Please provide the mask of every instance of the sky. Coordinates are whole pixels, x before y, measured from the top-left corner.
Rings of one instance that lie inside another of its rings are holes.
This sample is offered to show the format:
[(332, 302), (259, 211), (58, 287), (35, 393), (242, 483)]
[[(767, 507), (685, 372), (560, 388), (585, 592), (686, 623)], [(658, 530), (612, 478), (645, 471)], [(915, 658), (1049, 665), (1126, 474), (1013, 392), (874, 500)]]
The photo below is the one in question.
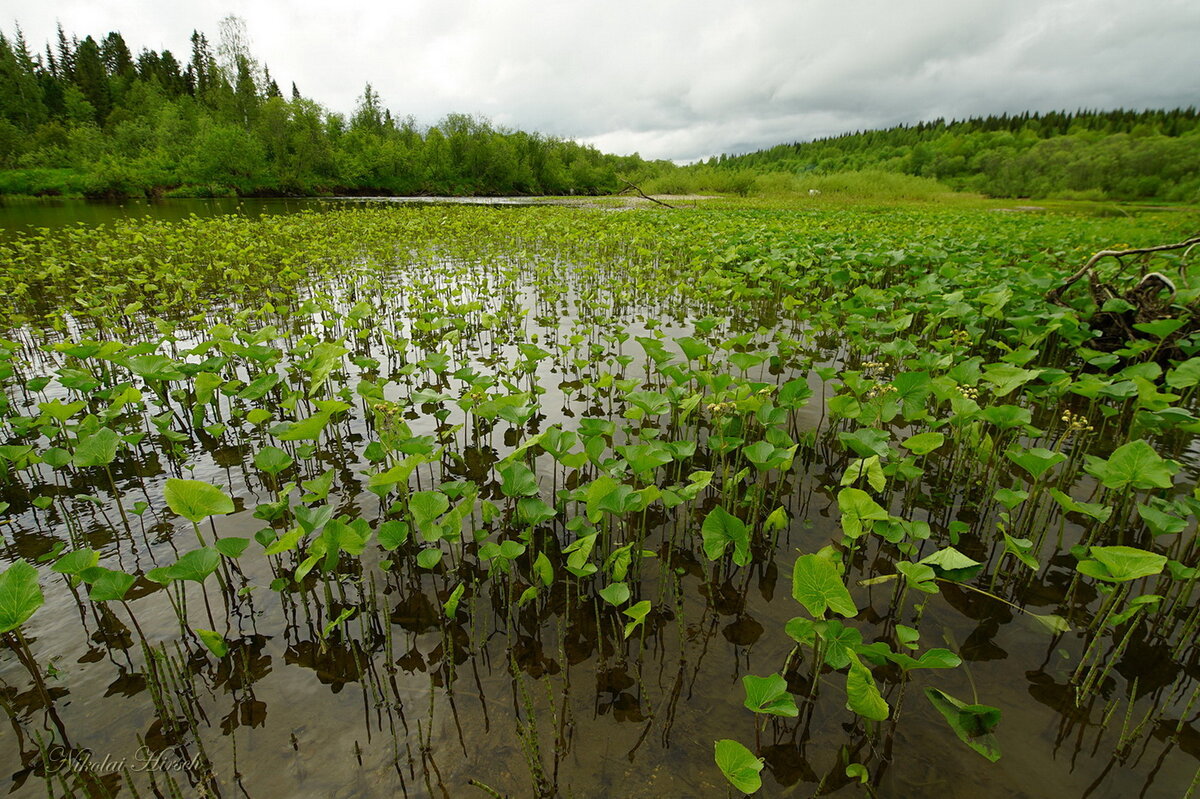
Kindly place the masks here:
[(19, 23), (32, 50), (54, 39), (56, 23), (80, 38), (120, 31), (135, 54), (142, 49), (169, 49), (185, 62), (192, 30), (204, 32), (216, 48), (221, 18), (233, 13), (244, 20), (255, 58), (266, 64), (286, 94), (294, 80), (302, 94), (334, 111), (351, 113), (369, 81), (392, 112), (431, 125), (448, 113), (482, 114), (498, 125), (584, 141), (604, 151), (685, 162), (868, 128), (1004, 112), (1200, 106), (1200, 0), (668, 0), (392, 0), (385, 2), (310, 0), (55, 0), (51, 2), (0, 0), (0, 26), (9, 35)]

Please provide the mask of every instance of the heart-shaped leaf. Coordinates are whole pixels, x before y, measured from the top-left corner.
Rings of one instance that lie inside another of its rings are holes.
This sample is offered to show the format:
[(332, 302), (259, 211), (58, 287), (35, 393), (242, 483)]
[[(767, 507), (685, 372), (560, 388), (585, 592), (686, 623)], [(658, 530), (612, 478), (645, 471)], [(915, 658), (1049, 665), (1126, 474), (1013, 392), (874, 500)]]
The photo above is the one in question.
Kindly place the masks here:
[(762, 759), (755, 757), (752, 752), (739, 742), (727, 739), (715, 741), (714, 757), (716, 764), (733, 787), (744, 794), (752, 794), (758, 791), (762, 786), (761, 772), (764, 766)]
[(754, 712), (789, 717), (797, 717), (799, 712), (795, 702), (795, 698), (788, 690), (786, 680), (779, 674), (773, 674), (766, 677), (747, 675), (743, 676), (742, 680), (745, 693), (744, 706)]
[(202, 481), (186, 479), (171, 478), (166, 481), (164, 495), (170, 509), (179, 515), (195, 523), (212, 516), (234, 513), (235, 507), (232, 499), (226, 495), (218, 487)]
[(14, 630), (29, 619), (44, 602), (44, 596), (38, 583), (38, 572), (34, 567), (23, 561), (18, 560), (0, 575), (0, 634)]
[(820, 554), (806, 554), (798, 557), (793, 570), (793, 597), (804, 606), (812, 616), (819, 619), (823, 618), (826, 611), (831, 610), (845, 617), (854, 617), (859, 611), (842, 580), (841, 574), (831, 558)]

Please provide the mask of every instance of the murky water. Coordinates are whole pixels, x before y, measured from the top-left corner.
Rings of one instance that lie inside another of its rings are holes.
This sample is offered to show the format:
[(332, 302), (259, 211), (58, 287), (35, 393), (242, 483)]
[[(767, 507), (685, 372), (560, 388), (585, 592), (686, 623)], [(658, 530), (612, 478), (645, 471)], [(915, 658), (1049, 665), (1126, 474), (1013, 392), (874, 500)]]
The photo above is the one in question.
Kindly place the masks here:
[[(1069, 680), (1083, 646), (1081, 634), (1054, 635), (998, 601), (949, 585), (920, 607), (921, 646), (959, 650), (965, 665), (952, 671), (876, 670), (894, 717), (880, 724), (858, 721), (842, 707), (842, 674), (813, 671), (811, 652), (796, 656), (783, 626), (804, 611), (790, 595), (795, 556), (841, 538), (835, 496), (848, 456), (830, 443), (821, 380), (808, 380), (817, 396), (791, 420), (802, 446), (792, 471), (767, 475), (760, 488), (786, 509), (790, 524), (774, 541), (758, 540), (751, 566), (714, 565), (698, 556), (699, 525), (721, 497), (605, 522), (605, 535), (652, 553), (627, 580), (653, 606), (642, 627), (625, 636), (628, 618), (573, 580), (556, 580), (519, 607), (512, 601), (530, 587), (528, 563), (508, 575), (490, 575), (471, 542), (430, 571), (369, 546), (360, 559), (345, 559), (333, 584), (310, 577), (279, 592), (269, 587), (280, 571), (255, 542), (215, 580), (184, 591), (191, 628), (212, 627), (229, 643), (229, 655), (217, 659), (181, 630), (171, 591), (141, 578), (127, 604), (79, 601), (62, 575), (42, 576), (47, 603), (24, 629), (28, 644), (50, 671), (48, 708), (13, 650), (0, 655), (0, 694), (12, 724), (0, 732), (0, 768), (12, 795), (330, 797), (536, 796), (539, 791), (574, 797), (703, 797), (733, 795), (711, 758), (715, 739), (733, 738), (756, 747), (765, 759), (763, 796), (858, 795), (864, 791), (845, 773), (848, 763), (871, 762), (876, 795), (890, 797), (1181, 797), (1195, 774), (1200, 744), (1190, 699), (1199, 675), (1193, 646), (1184, 662), (1150, 629), (1137, 630), (1092, 703), (1076, 709)], [(220, 430), (192, 431), (179, 440), (151, 434), (121, 454), (109, 478), (97, 468), (69, 474), (42, 464), (7, 472), (4, 559), (39, 560), (66, 539), (100, 550), (103, 564), (142, 575), (196, 546), (191, 525), (170, 513), (161, 498), (167, 477), (210, 480), (236, 499), (238, 511), (201, 528), (207, 538), (245, 537), (287, 525), (254, 517), (255, 508), (275, 499), (275, 483), (250, 463), (255, 449), (273, 442), (261, 427), (241, 423), (250, 404), (233, 395), (218, 396)], [(450, 399), (417, 403), (406, 415), (414, 436), (428, 436), (452, 453), (416, 468), (413, 487), (419, 490), (467, 479), (504, 512), (493, 521), (474, 510), (463, 530), (515, 541), (521, 533), (494, 466), (525, 439), (553, 425), (576, 431), (588, 418), (627, 423), (610, 396), (579, 390), (616, 353), (629, 354), (625, 377), (649, 374), (643, 353), (602, 336), (615, 330), (646, 336), (649, 318), (669, 337), (693, 335), (701, 308), (613, 303), (586, 336), (598, 348), (573, 369), (544, 360), (524, 379), (543, 388), (533, 415), (518, 421), (472, 419)], [(376, 524), (388, 510), (367, 485), (367, 445), (378, 437), (367, 398), (351, 395), (351, 406), (308, 459), (301, 443), (284, 445), (300, 464), (282, 477), (311, 482), (332, 468), (336, 487), (327, 499), (307, 502)], [(379, 363), (346, 367), (339, 386), (392, 373), (386, 399), (399, 400), (419, 389), (460, 397), (469, 388), (461, 377), (411, 366), (387, 335), (416, 338), (410, 296), (399, 290), (353, 354)], [(530, 311), (524, 333), (548, 348), (571, 340), (575, 293), (547, 307), (527, 269), (509, 293), (497, 287), (494, 269), (469, 265), (447, 292), (502, 313), (506, 296)], [(921, 693), (926, 686), (1002, 708), (1000, 762), (991, 765), (958, 741)], [(971, 515), (953, 466), (934, 460), (897, 511), (940, 532)], [(743, 707), (742, 676), (782, 670), (794, 695), (819, 695), (796, 719), (759, 718)], [(1065, 595), (1074, 564), (1066, 561), (1031, 577), (1004, 579), (994, 590), (1018, 605), (1053, 611)], [(917, 625), (912, 602), (894, 619), (895, 585), (856, 587), (864, 640), (889, 638), (896, 622)], [(260, 319), (282, 331), (257, 343), (286, 352), (304, 333), (348, 330), (335, 314)], [(591, 468), (568, 469), (544, 452), (534, 460), (540, 498), (553, 506), (560, 492), (584, 484)], [(537, 523), (531, 542), (562, 575), (571, 533), (562, 517)], [(463, 365), (485, 373), (521, 357), (515, 347), (483, 331)], [(697, 469), (722, 472), (725, 460), (707, 444), (712, 428), (700, 423), (697, 452), (669, 467), (672, 482)], [(893, 552), (867, 546), (850, 564), (857, 580), (874, 575)], [(772, 384), (810, 373), (799, 358), (750, 374)], [(32, 372), (51, 375), (66, 364), (61, 355), (25, 348)], [(26, 412), (69, 393), (52, 383), (37, 394), (12, 394)], [(841, 365), (843, 350), (809, 344), (814, 362)], [(395, 286), (423, 279), (424, 263), (391, 276)], [(460, 583), (468, 587), (450, 619), (443, 606)], [(298, 357), (284, 356), (279, 373), (295, 382)], [(1059, 533), (1069, 547), (1082, 529), (1065, 519)], [(959, 549), (982, 559), (984, 545), (965, 536)], [(158, 651), (153, 669), (144, 660), (141, 635)], [(130, 510), (127, 524), (114, 502), (114, 485)], [(759, 320), (742, 319), (730, 331), (755, 331)], [(1136, 702), (1127, 704), (1123, 687), (1136, 681)], [(634, 440), (617, 430), (612, 447)], [(351, 618), (328, 629), (344, 608)]]

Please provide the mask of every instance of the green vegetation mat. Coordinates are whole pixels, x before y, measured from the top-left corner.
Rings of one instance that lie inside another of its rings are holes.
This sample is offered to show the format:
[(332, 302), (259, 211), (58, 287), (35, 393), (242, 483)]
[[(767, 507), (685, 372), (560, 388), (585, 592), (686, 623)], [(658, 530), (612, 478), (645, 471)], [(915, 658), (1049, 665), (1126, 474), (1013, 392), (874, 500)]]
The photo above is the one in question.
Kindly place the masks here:
[[(1044, 297), (1099, 250), (1179, 242), (1197, 230), (1196, 214), (1136, 212), (1115, 218), (928, 206), (758, 207), (728, 203), (694, 208), (404, 207), (62, 227), (0, 242), (0, 299), (9, 327), (0, 340), (3, 571), (0, 575), (0, 695), (13, 730), (0, 761), (25, 795), (114, 795), (719, 796), (727, 794), (877, 796), (1184, 796), (1197, 770), (1197, 451), (1200, 338), (1195, 322), (1197, 253), (1184, 249), (1099, 263), (1097, 280), (1126, 293), (1151, 269), (1171, 280), (1145, 319), (1126, 295), (1097, 302), (1081, 281), (1052, 303)], [(1128, 338), (1100, 341), (1094, 319), (1125, 319)]]

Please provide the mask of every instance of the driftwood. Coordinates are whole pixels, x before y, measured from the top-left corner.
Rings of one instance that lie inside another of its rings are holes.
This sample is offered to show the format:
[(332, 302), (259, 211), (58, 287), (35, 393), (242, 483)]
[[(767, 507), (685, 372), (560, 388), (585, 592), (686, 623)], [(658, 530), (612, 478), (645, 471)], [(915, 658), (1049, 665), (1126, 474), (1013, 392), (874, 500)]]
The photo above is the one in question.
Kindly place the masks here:
[(1096, 282), (1094, 269), (1101, 260), (1108, 257), (1113, 257), (1119, 260), (1123, 257), (1189, 248), (1200, 243), (1200, 236), (1175, 244), (1161, 245), (1152, 247), (1121, 250), (1102, 250), (1093, 255), (1084, 266), (1045, 295), (1045, 299), (1062, 305), (1061, 296), (1063, 291), (1087, 275), (1092, 282)]
[[(1063, 306), (1068, 305), (1061, 297), (1067, 289), (1086, 277), (1090, 294), (1098, 310), (1087, 320), (1100, 336), (1089, 345), (1101, 350), (1111, 351), (1122, 348), (1135, 339), (1150, 337), (1134, 328), (1137, 324), (1180, 315), (1180, 309), (1171, 306), (1176, 294), (1175, 281), (1160, 272), (1146, 272), (1137, 284), (1121, 293), (1111, 284), (1102, 280), (1097, 272), (1097, 265), (1106, 258), (1112, 257), (1124, 266), (1123, 257), (1143, 256), (1143, 265), (1151, 254), (1183, 249), (1185, 258), (1192, 248), (1200, 243), (1200, 235), (1179, 243), (1121, 250), (1103, 250), (1096, 253), (1077, 271), (1045, 294), (1047, 300)], [(1194, 302), (1182, 310), (1192, 318), (1155, 350), (1165, 357), (1173, 348), (1176, 339), (1200, 329), (1200, 307)], [(1124, 300), (1129, 306), (1124, 310), (1104, 310), (1105, 303), (1114, 299)]]
[(652, 202), (656, 203), (665, 207), (674, 209), (675, 207), (667, 203), (645, 194), (640, 187), (627, 180), (622, 180), (626, 184), (626, 188), (617, 193), (619, 194), (629, 189), (633, 189), (643, 198)]

